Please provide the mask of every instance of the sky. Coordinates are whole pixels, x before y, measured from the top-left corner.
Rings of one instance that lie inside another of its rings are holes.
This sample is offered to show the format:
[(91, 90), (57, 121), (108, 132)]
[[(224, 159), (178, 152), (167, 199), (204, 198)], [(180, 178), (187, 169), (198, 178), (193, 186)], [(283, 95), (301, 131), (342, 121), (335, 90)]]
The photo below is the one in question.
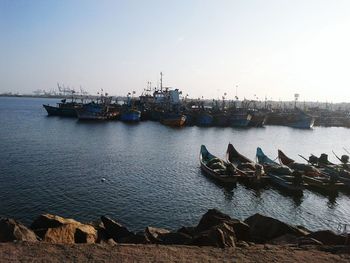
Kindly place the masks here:
[(153, 86), (159, 85), (159, 73), (164, 72), (163, 85), (180, 89), (191, 98), (221, 98), (225, 92), (228, 99), (237, 95), (241, 99), (293, 100), (295, 92), (300, 94), (300, 101), (350, 102), (350, 15), (350, 1), (346, 0), (247, 0), (127, 0), (123, 1), (87, 0), (0, 0), (0, 93), (7, 92), (30, 93), (37, 89), (54, 90), (58, 82), (77, 90), (81, 87), (93, 95), (102, 89), (112, 95), (125, 95), (133, 90), (139, 96), (150, 80)]

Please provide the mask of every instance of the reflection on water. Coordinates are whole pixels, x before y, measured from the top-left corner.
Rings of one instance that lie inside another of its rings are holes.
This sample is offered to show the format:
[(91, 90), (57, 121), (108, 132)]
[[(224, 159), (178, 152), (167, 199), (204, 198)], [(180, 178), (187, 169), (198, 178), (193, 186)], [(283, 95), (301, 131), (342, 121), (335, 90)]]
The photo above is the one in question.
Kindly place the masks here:
[[(187, 127), (176, 129), (152, 122), (144, 122), (137, 124), (125, 124), (117, 121), (105, 122), (81, 122), (74, 119), (47, 117), (41, 104), (47, 103), (54, 104), (54, 100), (44, 99), (0, 98), (0, 189), (1, 198), (5, 201), (0, 202), (0, 215), (14, 217), (27, 223), (40, 213), (48, 212), (87, 221), (95, 219), (103, 214), (112, 216), (134, 230), (141, 230), (147, 225), (174, 228), (184, 225), (195, 225), (206, 210), (215, 207), (232, 216), (243, 219), (257, 212), (271, 216), (290, 223), (304, 225), (310, 229), (331, 228), (336, 230), (339, 224), (350, 221), (350, 198), (348, 193), (341, 192), (337, 195), (331, 195), (305, 190), (302, 196), (290, 195), (273, 186), (253, 187), (241, 184), (225, 186), (203, 175), (200, 169), (198, 157), (201, 144), (205, 144), (210, 152), (223, 159), (229, 141), (243, 154), (253, 159), (257, 147), (261, 147), (268, 156), (275, 158), (279, 148), (296, 161), (303, 161), (298, 155), (308, 156), (311, 152), (317, 155), (323, 152), (329, 153), (333, 150), (339, 154), (343, 153), (343, 147), (349, 147), (350, 143), (349, 130), (342, 128), (316, 128), (312, 130), (299, 130), (279, 126), (254, 129)], [(329, 160), (335, 162), (333, 155), (329, 154)]]

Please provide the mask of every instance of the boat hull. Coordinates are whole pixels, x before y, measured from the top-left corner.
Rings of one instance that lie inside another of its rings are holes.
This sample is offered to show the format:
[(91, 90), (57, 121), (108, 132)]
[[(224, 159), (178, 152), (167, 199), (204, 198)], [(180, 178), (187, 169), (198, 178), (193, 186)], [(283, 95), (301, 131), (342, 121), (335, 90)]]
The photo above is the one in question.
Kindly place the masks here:
[(199, 114), (196, 119), (196, 124), (199, 126), (211, 126), (213, 123), (213, 116), (212, 116), (209, 114)]
[(216, 172), (212, 169), (206, 165), (206, 161), (213, 159), (213, 158), (218, 159), (217, 157), (209, 153), (204, 145), (202, 145), (201, 148), (199, 157), (201, 170), (208, 176), (222, 183), (228, 183), (233, 184), (237, 182), (239, 176), (237, 173), (227, 174), (220, 174)]
[(179, 115), (181, 116), (173, 117), (166, 117), (161, 120), (161, 123), (168, 126), (177, 127), (181, 127), (185, 124), (186, 120), (186, 116), (184, 115)]
[(237, 127), (241, 128), (248, 127), (249, 124), (252, 117), (250, 114), (242, 113), (233, 113), (229, 118), (229, 125), (232, 127)]
[(90, 104), (85, 104), (82, 108), (78, 109), (76, 109), (76, 113), (78, 117), (79, 120), (93, 120), (91, 121), (98, 120), (106, 120), (107, 118), (107, 110), (105, 106), (98, 104), (92, 103), (88, 103)]
[(47, 112), (49, 116), (55, 116), (72, 117), (77, 117), (76, 108), (61, 108), (48, 105), (43, 105), (43, 106)]
[(139, 122), (141, 118), (141, 112), (136, 110), (130, 110), (132, 111), (127, 111), (122, 113), (120, 117), (120, 120), (126, 122)]

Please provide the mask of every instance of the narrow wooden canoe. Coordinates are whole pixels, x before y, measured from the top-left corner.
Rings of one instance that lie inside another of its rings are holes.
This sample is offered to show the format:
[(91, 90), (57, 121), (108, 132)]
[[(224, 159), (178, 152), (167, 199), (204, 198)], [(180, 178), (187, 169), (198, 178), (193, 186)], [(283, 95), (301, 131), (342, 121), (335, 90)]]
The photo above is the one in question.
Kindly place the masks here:
[(217, 159), (221, 161), (223, 165), (227, 168), (228, 164), (228, 163), (215, 156), (210, 153), (204, 145), (202, 145), (200, 151), (200, 153), (199, 158), (202, 171), (209, 176), (223, 183), (236, 183), (239, 176), (239, 175), (235, 169), (235, 167), (232, 171), (226, 170), (226, 172), (224, 173), (218, 171), (220, 170), (216, 170), (210, 167), (209, 166), (210, 162), (215, 159)]
[(290, 192), (297, 193), (301, 193), (303, 189), (303, 184), (301, 178), (297, 177), (298, 176), (293, 176), (293, 171), (288, 167), (277, 163), (272, 160), (265, 155), (260, 147), (258, 146), (256, 156), (259, 164), (263, 165), (265, 171), (270, 178), (273, 183), (282, 188)]
[(316, 190), (320, 190), (326, 192), (335, 192), (341, 188), (343, 184), (336, 180), (331, 179), (331, 177), (323, 170), (318, 169), (315, 167), (309, 164), (298, 163), (284, 154), (281, 150), (278, 150), (278, 155), (280, 163), (300, 172), (303, 174), (303, 180), (309, 188), (312, 188)]
[(255, 183), (253, 184), (261, 183), (265, 182), (268, 178), (268, 177), (265, 173), (262, 166), (256, 163), (238, 152), (230, 142), (227, 149), (226, 154), (226, 156), (227, 162), (231, 163), (237, 168), (241, 175), (240, 179), (245, 181), (249, 183)]

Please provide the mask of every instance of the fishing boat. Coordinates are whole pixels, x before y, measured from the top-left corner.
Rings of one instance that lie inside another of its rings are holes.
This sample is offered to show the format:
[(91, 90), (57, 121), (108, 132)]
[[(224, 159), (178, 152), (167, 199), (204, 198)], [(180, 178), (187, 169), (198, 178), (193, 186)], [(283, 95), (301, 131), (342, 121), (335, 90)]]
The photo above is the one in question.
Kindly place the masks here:
[(269, 158), (265, 155), (260, 147), (257, 148), (256, 156), (259, 164), (263, 165), (265, 171), (270, 178), (270, 180), (278, 186), (288, 191), (295, 193), (301, 193), (303, 189), (302, 177), (299, 173), (295, 173), (287, 166), (281, 165), (274, 161)]
[(216, 112), (212, 114), (213, 118), (213, 126), (224, 127), (228, 126), (228, 120), (227, 113), (225, 112)]
[(139, 110), (131, 108), (125, 108), (127, 109), (123, 109), (120, 115), (120, 120), (126, 122), (139, 122), (141, 118), (141, 112)]
[(255, 110), (250, 110), (249, 112), (252, 117), (251, 118), (248, 125), (250, 127), (264, 127), (267, 117), (267, 115), (263, 112), (262, 112)]
[(233, 164), (241, 173), (241, 175), (240, 179), (248, 183), (259, 184), (265, 182), (268, 178), (268, 176), (266, 176), (262, 166), (258, 164), (257, 164), (248, 158), (239, 153), (230, 142), (228, 146), (226, 153), (226, 157), (228, 162)]
[(200, 154), (199, 156), (201, 168), (204, 173), (213, 178), (223, 183), (236, 183), (239, 176), (234, 166), (211, 154), (204, 145), (202, 145), (200, 150)]
[(107, 113), (108, 109), (106, 105), (92, 102), (91, 103), (85, 104), (80, 108), (76, 109), (76, 113), (79, 120), (106, 120), (108, 117)]
[(228, 122), (230, 127), (236, 127), (243, 128), (248, 126), (250, 121), (252, 117), (253, 116), (248, 113), (249, 112), (237, 110), (229, 113)]
[(278, 125), (287, 126), (300, 129), (310, 129), (313, 127), (315, 119), (313, 116), (311, 116), (300, 109), (296, 108), (290, 111), (280, 111), (270, 112), (267, 117), (266, 121), (268, 125)]
[(49, 116), (53, 116), (72, 117), (77, 117), (76, 109), (83, 107), (81, 103), (78, 103), (72, 100), (71, 102), (67, 102), (66, 99), (62, 99), (60, 103), (57, 103), (57, 106), (51, 106), (47, 104), (43, 104), (43, 106), (47, 112)]
[(180, 127), (184, 125), (186, 120), (186, 116), (182, 114), (178, 113), (174, 113), (168, 112), (169, 113), (164, 113), (161, 119), (161, 123), (168, 126), (176, 127)]
[(300, 172), (303, 174), (303, 180), (309, 188), (312, 188), (316, 190), (320, 190), (326, 192), (335, 192), (341, 188), (344, 185), (338, 181), (332, 176), (328, 175), (323, 169), (323, 171), (309, 164), (298, 163), (284, 154), (281, 150), (278, 150), (278, 156), (280, 163)]
[(211, 126), (213, 123), (213, 116), (210, 114), (204, 111), (201, 112), (200, 111), (196, 117), (196, 124), (199, 126)]

